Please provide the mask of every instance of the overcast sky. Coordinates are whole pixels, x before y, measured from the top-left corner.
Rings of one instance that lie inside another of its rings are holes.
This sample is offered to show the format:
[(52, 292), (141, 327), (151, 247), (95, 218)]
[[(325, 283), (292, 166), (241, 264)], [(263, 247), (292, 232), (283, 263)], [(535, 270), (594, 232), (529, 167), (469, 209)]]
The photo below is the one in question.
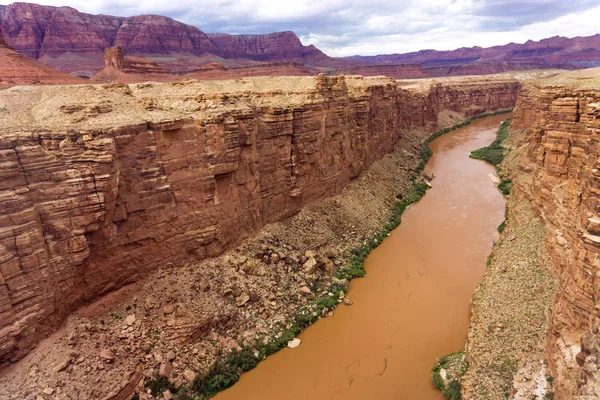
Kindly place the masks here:
[[(305, 44), (314, 44), (330, 56), (369, 55), (389, 53), (401, 53), (426, 49), (446, 50), (477, 45), (485, 47), (513, 42), (522, 43), (529, 39), (536, 40), (557, 35), (572, 37), (600, 33), (600, 2), (596, 0), (533, 0), (527, 1), (505, 0), (209, 0), (183, 0), (171, 1), (141, 0), (135, 1), (106, 0), (38, 0), (37, 3), (49, 5), (69, 5), (83, 12), (123, 16), (146, 14), (165, 15), (200, 28), (206, 32), (249, 33), (264, 33), (293, 29)], [(0, 0), (0, 4), (12, 3)]]

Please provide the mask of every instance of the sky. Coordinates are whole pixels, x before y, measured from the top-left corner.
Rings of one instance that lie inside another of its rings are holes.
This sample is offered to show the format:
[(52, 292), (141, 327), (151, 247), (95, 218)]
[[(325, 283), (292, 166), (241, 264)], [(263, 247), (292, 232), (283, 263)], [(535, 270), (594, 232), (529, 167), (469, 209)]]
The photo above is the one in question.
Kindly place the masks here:
[[(220, 32), (236, 34), (247, 33), (265, 33), (287, 30), (293, 30), (305, 45), (313, 44), (331, 56), (369, 55), (410, 52), (425, 49), (447, 50), (475, 46), (487, 47), (512, 42), (519, 43), (558, 35), (570, 37), (592, 35), (600, 32), (600, 2), (596, 0), (533, 0), (527, 1), (505, 0), (212, 0), (182, 0), (172, 1), (140, 0), (136, 1), (106, 0), (37, 0), (38, 4), (73, 7), (82, 12), (121, 16), (152, 14), (166, 15), (182, 22), (196, 26), (207, 33)], [(0, 0), (0, 4), (11, 4)]]

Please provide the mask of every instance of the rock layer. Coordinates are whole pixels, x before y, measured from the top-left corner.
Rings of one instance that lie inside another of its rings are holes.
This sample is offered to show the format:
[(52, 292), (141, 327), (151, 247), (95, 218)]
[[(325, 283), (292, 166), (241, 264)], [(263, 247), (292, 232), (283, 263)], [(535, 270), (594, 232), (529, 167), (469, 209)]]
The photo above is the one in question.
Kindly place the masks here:
[(411, 79), (432, 77), (423, 67), (418, 64), (400, 64), (398, 65), (364, 66), (338, 69), (330, 73), (334, 75), (340, 74), (345, 75), (379, 76), (386, 76), (398, 79)]
[(563, 69), (577, 69), (572, 65), (529, 62), (486, 62), (480, 63), (436, 66), (432, 66), (424, 68), (425, 72), (433, 76), (449, 76), (472, 75), (477, 75), (494, 74), (511, 71), (532, 70)]
[(5, 42), (1, 32), (0, 33), (0, 88), (17, 84), (23, 85), (26, 84), (65, 84), (84, 83), (84, 80), (55, 70), (39, 63), (14, 51)]
[(598, 163), (599, 156), (598, 137), (600, 130), (600, 91), (584, 88), (587, 79), (591, 87), (598, 86), (588, 77), (576, 77), (575, 83), (555, 81), (527, 84), (521, 92), (516, 106), (514, 129), (530, 129), (529, 157), (538, 165), (533, 182), (532, 201), (546, 223), (546, 246), (558, 280), (558, 288), (550, 324), (551, 332), (547, 339), (547, 350), (548, 360), (557, 398), (574, 398), (578, 395), (588, 398), (598, 398), (600, 394), (600, 376), (597, 371), (600, 364), (597, 342), (600, 338), (597, 334), (600, 321), (597, 317), (600, 297), (600, 202)]
[(16, 88), (5, 91), (0, 103), (7, 113), (0, 114), (2, 171), (0, 191), (0, 365), (23, 357), (42, 337), (52, 331), (74, 307), (131, 282), (166, 263), (216, 256), (268, 223), (294, 215), (302, 206), (339, 192), (375, 160), (392, 150), (404, 131), (410, 128), (433, 128), (443, 112), (459, 112), (466, 115), (513, 106), (520, 82), (506, 78), (441, 82), (402, 87), (392, 79), (369, 79), (322, 76), (250, 79), (209, 84), (191, 83), (120, 85), (26, 89)]
[(280, 62), (276, 63), (264, 63), (255, 65), (232, 67), (227, 67), (218, 63), (212, 63), (193, 70), (182, 77), (203, 80), (212, 80), (231, 79), (258, 76), (308, 76), (313, 74), (304, 64), (292, 62)]

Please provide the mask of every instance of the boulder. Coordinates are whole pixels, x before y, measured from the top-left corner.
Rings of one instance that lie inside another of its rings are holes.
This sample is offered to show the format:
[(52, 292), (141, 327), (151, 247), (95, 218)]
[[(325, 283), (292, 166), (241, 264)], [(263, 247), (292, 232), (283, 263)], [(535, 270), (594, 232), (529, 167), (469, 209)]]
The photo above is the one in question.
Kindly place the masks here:
[(172, 373), (173, 368), (171, 362), (167, 360), (163, 360), (163, 361), (160, 366), (159, 371), (159, 376), (164, 377), (170, 378)]

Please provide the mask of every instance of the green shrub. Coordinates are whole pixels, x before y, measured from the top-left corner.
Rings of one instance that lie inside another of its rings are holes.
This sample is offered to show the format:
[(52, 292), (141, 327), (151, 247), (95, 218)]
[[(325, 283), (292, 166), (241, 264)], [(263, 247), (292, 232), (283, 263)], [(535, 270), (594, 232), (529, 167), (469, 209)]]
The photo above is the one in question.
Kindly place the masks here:
[(497, 135), (496, 139), (490, 145), (477, 150), (472, 151), (470, 155), (471, 158), (484, 160), (495, 166), (499, 165), (503, 160), (505, 155), (506, 149), (502, 146), (502, 142), (507, 138), (511, 121), (510, 118), (502, 123)]
[(502, 179), (502, 180), (498, 186), (498, 188), (501, 192), (503, 194), (506, 196), (508, 196), (509, 195), (512, 188), (512, 181), (509, 179)]
[(502, 233), (506, 226), (506, 224), (507, 220), (505, 219), (498, 227), (498, 229), (497, 227), (499, 233)]
[[(461, 388), (458, 379), (465, 374), (468, 368), (469, 364), (464, 358), (464, 351), (460, 351), (446, 356), (441, 357), (432, 369), (431, 378), (432, 383), (448, 400), (461, 400)], [(447, 374), (446, 377), (450, 381), (446, 384), (441, 376), (440, 371), (445, 368)]]
[(174, 393), (178, 390), (173, 383), (169, 379), (165, 377), (158, 377), (145, 383), (145, 387), (149, 388), (151, 391), (153, 396), (156, 397), (160, 394), (161, 396), (164, 391), (168, 390)]

